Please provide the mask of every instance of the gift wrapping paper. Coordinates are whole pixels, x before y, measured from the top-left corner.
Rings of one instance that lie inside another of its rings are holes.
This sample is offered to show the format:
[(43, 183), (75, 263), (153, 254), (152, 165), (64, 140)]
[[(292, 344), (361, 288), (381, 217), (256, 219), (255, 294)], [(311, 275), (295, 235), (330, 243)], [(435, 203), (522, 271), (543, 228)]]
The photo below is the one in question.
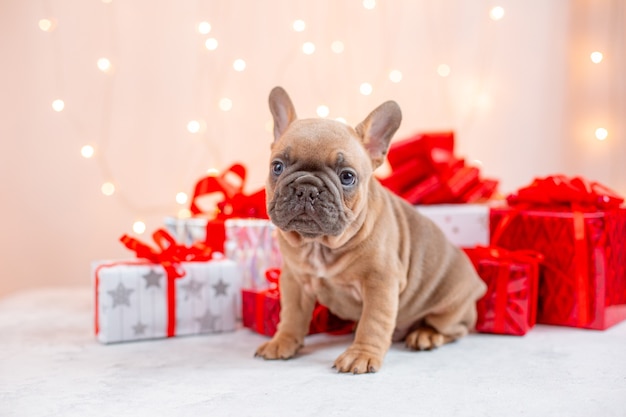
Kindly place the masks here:
[[(541, 255), (537, 254), (530, 255), (487, 248), (473, 248), (465, 250), (475, 267), (478, 274), (488, 287), (485, 294), (477, 303), (477, 320), (475, 328), (479, 332), (521, 336), (525, 334), (535, 325), (538, 296), (539, 266)], [(503, 251), (508, 253), (499, 256)]]
[(484, 204), (438, 204), (436, 205), (421, 205), (415, 206), (418, 212), (432, 220), (443, 232), (448, 239), (457, 246), (462, 247), (487, 246), (489, 243), (489, 206)]
[(273, 268), (280, 268), (282, 260), (276, 235), (276, 228), (269, 220), (257, 219), (229, 219), (225, 221), (226, 233), (225, 251), (226, 257), (234, 261), (241, 270), (243, 288), (250, 289), (265, 289), (269, 286), (265, 276), (267, 270)]
[[(512, 250), (529, 249), (542, 253), (545, 259), (541, 266), (537, 323), (560, 325), (601, 330), (610, 327), (626, 318), (626, 208), (585, 212), (575, 211), (571, 209), (551, 210), (518, 209), (506, 207), (491, 209), (491, 236), (497, 239), (496, 245)], [(507, 222), (503, 227), (499, 222)]]
[(280, 320), (280, 297), (277, 291), (270, 292), (263, 290), (242, 289), (242, 323), (244, 327), (251, 329), (260, 334), (266, 335), (271, 337), (276, 333), (277, 327)]
[[(239, 270), (233, 261), (223, 259), (206, 262), (186, 262), (180, 263), (186, 275), (173, 280), (175, 286), (171, 289), (166, 272), (162, 265), (140, 260), (95, 262), (92, 266), (92, 274), (94, 278), (96, 302), (95, 320), (96, 334), (99, 341), (103, 343), (109, 343), (161, 338), (175, 336), (231, 331), (235, 330), (237, 310), (236, 302), (241, 290), (241, 279)], [(168, 293), (172, 293), (174, 304), (174, 317), (169, 317), (168, 304)], [(168, 328), (168, 318), (172, 319), (173, 329)]]
[(191, 245), (197, 242), (203, 242), (206, 238), (206, 226), (209, 219), (205, 217), (201, 217), (179, 218), (170, 216), (165, 218), (164, 222), (167, 229), (176, 239), (180, 243), (186, 245)]

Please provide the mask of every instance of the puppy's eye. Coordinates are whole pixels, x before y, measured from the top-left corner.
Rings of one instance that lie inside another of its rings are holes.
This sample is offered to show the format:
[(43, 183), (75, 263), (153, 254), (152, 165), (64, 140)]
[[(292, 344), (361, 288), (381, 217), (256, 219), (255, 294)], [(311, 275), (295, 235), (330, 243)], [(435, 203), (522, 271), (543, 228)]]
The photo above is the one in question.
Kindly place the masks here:
[(272, 164), (271, 169), (273, 175), (279, 176), (284, 170), (284, 165), (282, 162), (278, 161), (274, 161)]
[(352, 170), (344, 169), (339, 173), (339, 177), (340, 181), (343, 186), (351, 186), (355, 184), (357, 179), (355, 174)]

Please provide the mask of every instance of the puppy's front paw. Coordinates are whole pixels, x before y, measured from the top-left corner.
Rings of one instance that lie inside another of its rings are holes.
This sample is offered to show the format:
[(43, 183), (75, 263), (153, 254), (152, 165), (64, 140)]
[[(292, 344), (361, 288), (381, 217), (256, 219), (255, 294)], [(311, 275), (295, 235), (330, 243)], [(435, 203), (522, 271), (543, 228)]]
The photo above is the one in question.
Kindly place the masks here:
[(256, 351), (255, 356), (270, 360), (277, 359), (288, 359), (294, 356), (302, 346), (302, 344), (293, 338), (278, 336), (260, 346)]
[(408, 335), (405, 340), (406, 346), (414, 350), (431, 350), (441, 346), (452, 341), (453, 339), (438, 332), (434, 329), (430, 327), (420, 327)]
[(338, 372), (345, 373), (351, 372), (355, 374), (372, 373), (376, 372), (381, 368), (384, 354), (376, 353), (368, 349), (358, 346), (353, 345), (338, 357), (334, 363), (333, 368), (336, 368)]

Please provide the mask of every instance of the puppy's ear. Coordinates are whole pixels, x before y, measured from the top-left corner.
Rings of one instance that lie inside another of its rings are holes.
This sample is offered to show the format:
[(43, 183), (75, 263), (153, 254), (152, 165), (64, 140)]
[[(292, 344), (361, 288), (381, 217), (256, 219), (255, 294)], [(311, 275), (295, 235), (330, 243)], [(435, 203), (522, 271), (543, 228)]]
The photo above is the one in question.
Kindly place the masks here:
[(274, 140), (276, 141), (284, 132), (287, 128), (297, 117), (294, 107), (286, 91), (281, 87), (274, 87), (270, 93), (269, 98), (269, 105), (271, 113), (273, 117), (274, 125)]
[(401, 122), (402, 116), (399, 105), (393, 101), (388, 101), (382, 104), (369, 114), (365, 120), (358, 125), (355, 129), (371, 158), (374, 169), (381, 165), (384, 161), (391, 139), (399, 127)]

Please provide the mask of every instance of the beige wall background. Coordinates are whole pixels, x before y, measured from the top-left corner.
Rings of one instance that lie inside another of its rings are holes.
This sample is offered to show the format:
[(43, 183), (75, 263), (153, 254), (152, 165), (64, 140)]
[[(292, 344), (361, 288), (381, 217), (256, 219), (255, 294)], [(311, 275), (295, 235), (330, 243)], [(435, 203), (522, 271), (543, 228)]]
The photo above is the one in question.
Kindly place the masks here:
[[(185, 208), (174, 199), (179, 192), (191, 193), (194, 182), (211, 168), (222, 169), (239, 160), (248, 166), (248, 192), (264, 183), (271, 138), (267, 96), (272, 86), (283, 85), (289, 92), (301, 117), (316, 117), (319, 105), (328, 106), (330, 117), (356, 124), (383, 100), (394, 99), (402, 106), (404, 119), (396, 140), (419, 131), (451, 129), (456, 132), (458, 153), (472, 161), (480, 160), (484, 175), (499, 178), (504, 194), (530, 182), (534, 177), (558, 173), (587, 176), (626, 194), (626, 111), (625, 2), (618, 0), (517, 0), (486, 1), (440, 0), (241, 1), (1, 0), (0, 5), (0, 169), (1, 180), (0, 295), (30, 287), (61, 285), (90, 285), (90, 261), (129, 256), (117, 239), (138, 220), (145, 222), (148, 233), (163, 225), (163, 218)], [(505, 11), (501, 20), (492, 20), (489, 12), (498, 5)], [(100, 189), (106, 181), (115, 185), (115, 193), (107, 197)], [(112, 66), (108, 73), (97, 68), (99, 58), (107, 58)], [(607, 128), (608, 136), (603, 142), (594, 137), (597, 127)], [(593, 50), (603, 52), (603, 60), (596, 65), (589, 59)], [(206, 20), (212, 27), (208, 34), (199, 33), (198, 24)], [(54, 111), (51, 103), (59, 98), (66, 104), (62, 112)], [(95, 149), (91, 159), (80, 155), (85, 144)], [(232, 65), (237, 58), (245, 60), (245, 69), (237, 72)], [(189, 133), (188, 122), (199, 121), (200, 132)], [(53, 30), (41, 30), (40, 19), (50, 19)], [(388, 77), (392, 70), (401, 72), (401, 82), (394, 82)], [(220, 101), (226, 98), (232, 103), (229, 111), (220, 110)], [(217, 48), (209, 51), (204, 44), (210, 38), (217, 40)], [(302, 52), (306, 41), (315, 45), (312, 55)], [(362, 83), (371, 84), (371, 95), (360, 93)], [(296, 19), (305, 22), (303, 31), (293, 30)], [(446, 77), (437, 72), (443, 63), (450, 69)], [(341, 41), (342, 51), (333, 51), (332, 43)]]

